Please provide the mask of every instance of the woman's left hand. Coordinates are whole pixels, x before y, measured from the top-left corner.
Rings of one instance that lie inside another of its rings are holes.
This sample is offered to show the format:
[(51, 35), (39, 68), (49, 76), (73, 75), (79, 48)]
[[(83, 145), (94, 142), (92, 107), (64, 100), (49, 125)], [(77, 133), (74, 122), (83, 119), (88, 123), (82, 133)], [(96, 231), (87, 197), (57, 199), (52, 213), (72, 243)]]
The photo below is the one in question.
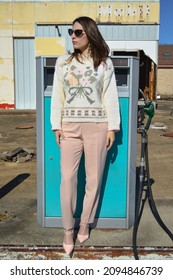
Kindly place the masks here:
[(106, 141), (106, 145), (107, 151), (110, 150), (110, 149), (112, 146), (115, 140), (115, 131), (111, 130), (112, 131), (108, 131)]

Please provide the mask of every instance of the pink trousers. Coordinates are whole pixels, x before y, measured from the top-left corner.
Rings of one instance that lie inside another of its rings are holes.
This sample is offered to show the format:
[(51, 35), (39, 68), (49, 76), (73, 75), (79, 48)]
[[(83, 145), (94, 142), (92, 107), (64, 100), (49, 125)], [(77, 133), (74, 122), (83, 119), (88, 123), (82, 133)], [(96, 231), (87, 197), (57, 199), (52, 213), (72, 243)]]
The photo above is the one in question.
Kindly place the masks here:
[(81, 157), (84, 150), (85, 158), (85, 166), (86, 180), (85, 193), (83, 203), (83, 208), (81, 216), (81, 223), (93, 223), (95, 216), (98, 204), (101, 184), (103, 171), (104, 169), (107, 152), (106, 147), (106, 139), (108, 128), (107, 123), (72, 123), (63, 123), (62, 127), (65, 138), (61, 140), (60, 150), (61, 152), (61, 186), (60, 190), (61, 194), (61, 201), (62, 219), (63, 227), (66, 229), (70, 229), (74, 227), (75, 220), (74, 219), (74, 214), (76, 209), (77, 193), (77, 179), (78, 169)]

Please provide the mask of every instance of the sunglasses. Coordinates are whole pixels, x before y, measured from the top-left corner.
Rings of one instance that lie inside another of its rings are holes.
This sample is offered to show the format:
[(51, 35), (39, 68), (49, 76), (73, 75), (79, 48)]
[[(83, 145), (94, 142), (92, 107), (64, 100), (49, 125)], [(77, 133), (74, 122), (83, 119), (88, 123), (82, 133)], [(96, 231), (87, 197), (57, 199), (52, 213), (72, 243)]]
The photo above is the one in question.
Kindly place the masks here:
[(76, 37), (81, 37), (82, 34), (83, 36), (83, 30), (81, 29), (71, 30), (73, 29), (68, 29), (68, 33), (71, 37), (73, 34), (74, 33)]

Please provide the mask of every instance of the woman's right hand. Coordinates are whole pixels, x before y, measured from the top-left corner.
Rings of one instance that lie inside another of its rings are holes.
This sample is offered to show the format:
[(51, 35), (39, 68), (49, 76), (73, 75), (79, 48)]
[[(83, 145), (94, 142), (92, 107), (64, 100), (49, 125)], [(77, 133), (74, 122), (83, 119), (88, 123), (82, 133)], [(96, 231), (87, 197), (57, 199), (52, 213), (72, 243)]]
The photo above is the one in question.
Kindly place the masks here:
[(59, 147), (60, 147), (62, 137), (63, 138), (65, 138), (62, 130), (56, 130), (55, 133), (56, 141)]

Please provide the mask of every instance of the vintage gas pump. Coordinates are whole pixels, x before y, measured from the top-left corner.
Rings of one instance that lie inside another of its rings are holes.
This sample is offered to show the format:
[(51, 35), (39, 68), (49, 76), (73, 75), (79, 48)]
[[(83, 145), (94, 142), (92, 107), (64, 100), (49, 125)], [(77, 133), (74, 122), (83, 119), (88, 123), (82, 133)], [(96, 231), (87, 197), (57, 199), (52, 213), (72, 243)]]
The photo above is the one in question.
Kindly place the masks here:
[[(136, 175), (137, 117), (138, 100), (139, 58), (131, 56), (111, 56), (114, 66), (117, 82), (120, 107), (121, 121), (121, 129), (116, 135), (116, 140), (113, 147), (108, 154), (104, 172), (100, 200), (96, 216), (95, 226), (102, 228), (118, 228), (127, 229), (133, 225), (135, 216), (135, 197)], [(59, 149), (55, 140), (54, 134), (51, 130), (50, 119), (50, 104), (54, 69), (56, 57), (37, 57), (36, 61), (37, 85), (37, 176), (38, 216), (38, 222), (45, 227), (62, 227), (61, 219), (60, 196), (59, 188), (60, 186), (60, 156)], [(78, 202), (82, 200), (81, 196), (84, 194), (85, 176), (82, 159), (79, 170), (78, 179), (78, 184), (80, 184), (80, 192), (78, 192), (77, 206), (76, 221), (80, 215), (81, 206)]]

